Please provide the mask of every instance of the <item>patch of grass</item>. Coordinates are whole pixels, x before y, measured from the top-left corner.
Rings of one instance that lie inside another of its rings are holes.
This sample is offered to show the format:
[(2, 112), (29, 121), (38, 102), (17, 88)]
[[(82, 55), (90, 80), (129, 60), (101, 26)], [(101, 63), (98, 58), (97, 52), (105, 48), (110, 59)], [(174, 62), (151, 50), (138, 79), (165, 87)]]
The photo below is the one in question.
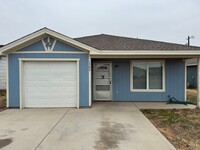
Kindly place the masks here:
[(200, 148), (200, 109), (191, 109), (179, 110), (173, 109), (175, 110), (141, 110), (144, 114), (160, 131), (178, 150), (199, 150)]
[(6, 91), (4, 90), (0, 90), (0, 111), (4, 110), (6, 105)]
[(194, 103), (196, 106), (197, 102), (197, 90), (193, 89), (187, 89), (187, 101), (190, 102)]

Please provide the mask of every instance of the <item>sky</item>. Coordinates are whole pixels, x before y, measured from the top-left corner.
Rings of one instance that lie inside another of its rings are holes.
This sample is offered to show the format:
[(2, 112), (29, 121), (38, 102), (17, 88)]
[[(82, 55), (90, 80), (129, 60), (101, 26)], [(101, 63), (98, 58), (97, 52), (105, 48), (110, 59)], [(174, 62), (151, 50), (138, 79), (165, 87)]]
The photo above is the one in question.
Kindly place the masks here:
[(146, 39), (176, 43), (185, 44), (187, 43), (186, 37), (194, 35), (194, 39), (191, 39), (191, 45), (200, 46), (200, 0), (0, 0), (0, 44), (3, 45), (35, 31), (41, 28), (46, 27), (66, 35), (72, 38), (98, 34), (107, 34), (131, 37), (135, 38)]

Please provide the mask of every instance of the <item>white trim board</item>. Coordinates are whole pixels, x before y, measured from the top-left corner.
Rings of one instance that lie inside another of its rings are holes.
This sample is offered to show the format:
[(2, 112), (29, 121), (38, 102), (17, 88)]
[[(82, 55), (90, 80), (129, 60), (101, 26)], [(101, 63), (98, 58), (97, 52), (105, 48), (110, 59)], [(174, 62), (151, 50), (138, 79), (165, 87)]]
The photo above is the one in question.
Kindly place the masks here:
[(7, 60), (6, 65), (6, 89), (7, 87), (6, 92), (6, 97), (7, 101), (6, 99), (7, 105), (8, 108), (9, 106), (9, 58), (7, 54), (6, 56)]
[(18, 51), (16, 52), (11, 52), (11, 54), (35, 54), (33, 53), (38, 54), (45, 54), (43, 53), (48, 54), (54, 53), (57, 54), (89, 54), (87, 52), (83, 52), (69, 51)]
[(147, 59), (152, 59), (156, 58), (158, 59), (163, 58), (161, 59), (168, 58), (177, 58), (188, 59), (194, 56), (187, 55), (183, 56), (177, 55), (135, 55), (131, 54), (129, 55), (91, 55), (91, 58), (104, 58), (102, 59), (109, 58), (131, 58), (136, 59), (134, 58), (138, 59), (138, 58), (142, 59), (146, 59), (149, 58)]
[(92, 67), (91, 69), (92, 65), (91, 62), (92, 64), (91, 59), (90, 55), (89, 54), (88, 61), (88, 68), (89, 74), (88, 72), (89, 76), (89, 107), (91, 107), (92, 103)]
[(34, 61), (36, 62), (41, 61), (45, 62), (50, 61), (60, 62), (65, 61), (63, 62), (68, 62), (72, 61), (77, 62), (77, 94), (76, 92), (77, 96), (77, 108), (79, 108), (80, 102), (79, 103), (80, 99), (79, 94), (80, 90), (79, 83), (79, 76), (80, 78), (79, 71), (79, 63), (80, 59), (72, 59), (74, 58), (68, 59), (57, 59), (59, 58), (54, 59), (50, 58), (52, 59), (46, 58), (48, 59), (43, 58), (39, 59), (41, 58), (21, 58), (17, 59), (19, 60), (19, 86), (20, 104), (20, 109), (24, 108), (24, 91), (23, 86), (24, 78), (23, 76), (24, 72), (23, 68), (24, 62), (30, 61)]
[(120, 55), (125, 56), (129, 55), (138, 56), (149, 56), (147, 55), (152, 56), (175, 56), (179, 55), (182, 56), (186, 56), (191, 55), (192, 57), (196, 56), (200, 56), (200, 49), (199, 51), (197, 50), (193, 51), (195, 50), (178, 50), (180, 51), (174, 50), (115, 50), (117, 51), (113, 50), (102, 50), (100, 51), (94, 51), (90, 52), (92, 56), (100, 55), (105, 56), (109, 55), (114, 56), (118, 56)]

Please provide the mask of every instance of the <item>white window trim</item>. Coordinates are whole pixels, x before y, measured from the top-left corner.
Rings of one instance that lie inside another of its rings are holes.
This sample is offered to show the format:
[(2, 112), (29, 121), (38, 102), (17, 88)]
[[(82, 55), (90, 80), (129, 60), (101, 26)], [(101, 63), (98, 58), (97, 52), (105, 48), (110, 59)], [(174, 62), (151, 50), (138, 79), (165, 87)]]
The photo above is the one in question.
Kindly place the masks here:
[[(165, 92), (165, 60), (131, 60), (130, 63), (130, 92)], [(162, 89), (149, 89), (149, 75), (148, 71), (149, 73), (148, 69), (150, 68), (147, 68), (147, 89), (133, 89), (133, 77), (132, 79), (133, 75), (133, 67), (132, 67), (134, 62), (162, 62), (163, 71), (162, 78), (163, 78), (162, 83)]]
[(80, 93), (79, 80), (80, 73), (79, 70), (79, 63), (80, 59), (74, 58), (60, 58), (62, 59), (58, 58), (20, 58), (18, 59), (19, 61), (19, 82), (20, 80), (19, 85), (19, 90), (20, 94), (19, 92), (20, 109), (24, 108), (24, 100), (25, 102), (24, 95), (25, 94), (24, 91), (23, 83), (24, 81), (24, 72), (23, 65), (24, 67), (24, 62), (30, 61), (34, 61), (36, 62), (41, 61), (45, 61), (45, 62), (49, 61), (58, 62), (77, 62), (77, 108), (79, 108), (80, 104), (80, 100), (79, 91)]

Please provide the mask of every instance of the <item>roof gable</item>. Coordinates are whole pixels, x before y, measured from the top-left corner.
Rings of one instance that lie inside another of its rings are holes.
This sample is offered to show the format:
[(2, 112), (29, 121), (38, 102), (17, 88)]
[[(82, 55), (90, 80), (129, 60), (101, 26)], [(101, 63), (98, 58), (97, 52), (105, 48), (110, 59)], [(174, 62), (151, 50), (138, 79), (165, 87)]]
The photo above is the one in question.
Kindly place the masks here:
[(32, 44), (48, 36), (58, 39), (61, 41), (84, 51), (96, 51), (96, 49), (94, 48), (79, 42), (75, 40), (64, 35), (54, 31), (47, 28), (43, 28), (39, 30), (21, 38), (8, 44), (1, 48), (0, 47), (0, 52), (3, 54), (7, 54), (11, 52), (13, 52), (20, 49)]

